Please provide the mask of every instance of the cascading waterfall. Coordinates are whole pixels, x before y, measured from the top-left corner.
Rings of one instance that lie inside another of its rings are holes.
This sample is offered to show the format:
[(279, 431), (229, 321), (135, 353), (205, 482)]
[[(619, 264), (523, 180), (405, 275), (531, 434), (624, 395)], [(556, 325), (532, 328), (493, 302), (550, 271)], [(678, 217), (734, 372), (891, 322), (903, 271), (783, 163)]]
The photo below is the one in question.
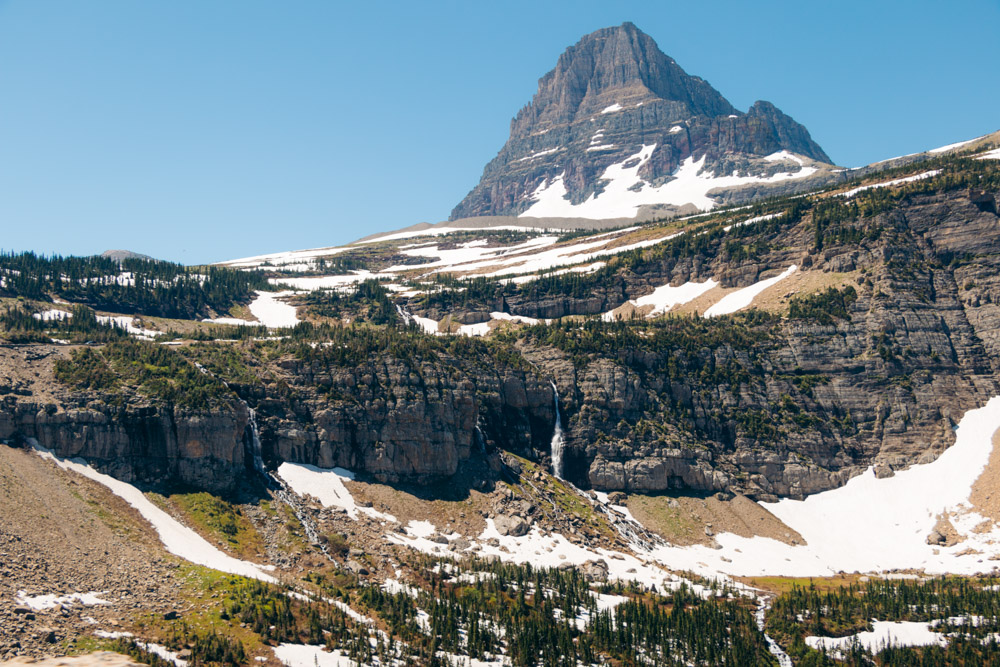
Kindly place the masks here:
[(249, 424), (251, 432), (251, 454), (254, 466), (257, 472), (269, 482), (273, 481), (273, 477), (268, 473), (264, 465), (262, 457), (262, 449), (257, 420), (255, 410), (244, 402), (249, 412)]
[(563, 451), (564, 445), (559, 406), (559, 399), (557, 387), (553, 381), (551, 384), (553, 389), (555, 413), (555, 424), (550, 448), (554, 475), (559, 479), (563, 479)]
[(477, 418), (477, 423), (475, 429), (476, 441), (479, 453), (485, 455), (486, 451), (486, 443), (485, 436), (479, 424), (479, 420)]
[(780, 667), (792, 667), (793, 663), (787, 653), (784, 652), (774, 639), (765, 633), (765, 620), (766, 612), (770, 605), (767, 598), (761, 596), (758, 601), (758, 606), (755, 615), (755, 621), (760, 631), (764, 633), (765, 639), (768, 645), (769, 652), (775, 657), (778, 662)]
[(256, 413), (244, 400), (240, 399), (247, 408), (249, 415), (249, 425), (251, 436), (251, 449), (250, 453), (255, 470), (263, 479), (266, 486), (274, 491), (277, 498), (288, 506), (299, 520), (311, 544), (320, 546), (321, 550), (328, 556), (326, 548), (322, 543), (315, 525), (303, 510), (298, 499), (279, 476), (270, 474), (265, 467), (262, 457), (262, 449)]
[[(303, 510), (296, 495), (290, 491), (285, 483), (279, 476), (271, 475), (265, 467), (262, 456), (262, 447), (259, 428), (255, 411), (247, 402), (236, 394), (237, 398), (248, 411), (249, 419), (248, 424), (251, 435), (250, 450), (249, 454), (255, 470), (262, 478), (267, 488), (273, 490), (278, 499), (289, 507), (302, 525), (308, 539), (313, 545), (317, 545), (326, 556), (330, 558), (327, 548), (320, 539), (317, 529), (312, 521)], [(212, 373), (195, 361), (196, 368), (203, 374), (215, 377)], [(226, 381), (219, 379), (227, 388), (231, 388)]]

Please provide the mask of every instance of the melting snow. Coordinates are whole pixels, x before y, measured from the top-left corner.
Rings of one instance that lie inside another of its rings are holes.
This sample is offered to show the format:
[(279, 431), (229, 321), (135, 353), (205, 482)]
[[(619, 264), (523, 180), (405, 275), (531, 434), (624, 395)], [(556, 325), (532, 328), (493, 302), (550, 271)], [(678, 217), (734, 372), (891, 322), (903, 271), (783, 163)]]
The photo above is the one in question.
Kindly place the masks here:
[(283, 328), (294, 327), (299, 321), (296, 315), (296, 308), (280, 300), (281, 298), (290, 296), (295, 293), (290, 291), (276, 292), (278, 293), (257, 291), (257, 298), (249, 305), (249, 310), (261, 323), (270, 328)]
[(359, 664), (338, 650), (331, 652), (326, 651), (322, 646), (283, 643), (273, 648), (274, 655), (280, 662), (289, 667), (352, 667)]
[[(659, 590), (677, 588), (684, 580), (667, 572), (655, 564), (632, 555), (599, 548), (591, 549), (572, 543), (558, 533), (543, 535), (536, 526), (524, 537), (501, 536), (492, 519), (487, 519), (487, 527), (477, 539), (480, 550), (476, 554), (481, 557), (496, 556), (505, 562), (528, 563), (536, 567), (547, 567), (554, 568), (567, 563), (579, 566), (589, 561), (603, 560), (608, 564), (610, 578), (616, 580), (634, 580), (646, 585), (655, 584)], [(433, 532), (433, 525), (428, 522), (416, 522), (411, 521), (406, 536), (395, 533), (388, 534), (387, 539), (394, 543), (405, 545), (423, 552), (440, 555), (453, 555), (452, 545), (443, 545), (427, 539)], [(427, 523), (422, 529), (414, 529), (417, 523)], [(696, 591), (704, 591), (700, 586), (694, 586)]]
[(797, 270), (797, 266), (793, 265), (777, 276), (760, 281), (750, 286), (726, 295), (716, 303), (705, 311), (704, 317), (708, 318), (733, 313), (749, 306), (755, 297), (770, 287), (789, 276)]
[(886, 182), (859, 186), (840, 195), (846, 198), (850, 198), (859, 193), (866, 190), (892, 186), (920, 180), (938, 175), (941, 170), (932, 170), (915, 175)]
[(42, 321), (64, 320), (72, 317), (72, 313), (61, 310), (48, 310), (33, 314), (33, 317)]
[(59, 607), (68, 607), (78, 604), (85, 606), (108, 605), (109, 602), (98, 597), (103, 592), (74, 593), (60, 596), (51, 594), (45, 595), (29, 596), (22, 590), (17, 593), (16, 599), (18, 603), (26, 606), (36, 611), (43, 611)]
[[(972, 486), (987, 464), (992, 448), (991, 438), (1000, 426), (1000, 397), (994, 397), (983, 407), (966, 412), (956, 430), (956, 442), (931, 463), (913, 466), (888, 478), (877, 479), (872, 469), (848, 481), (843, 487), (810, 496), (803, 501), (784, 499), (777, 503), (761, 505), (806, 539), (807, 544), (794, 546), (763, 537), (746, 538), (724, 533), (715, 538), (722, 548), (717, 550), (700, 546), (658, 548), (655, 557), (677, 568), (744, 575), (824, 576), (840, 572), (871, 572), (918, 569), (931, 573), (971, 574), (991, 571), (995, 565), (989, 556), (1000, 553), (1000, 526), (979, 534), (972, 529), (984, 520), (967, 505)], [(950, 547), (927, 545), (926, 538), (934, 527), (938, 516), (948, 511), (959, 514), (953, 522), (963, 540)]]
[(263, 570), (274, 566), (262, 566), (230, 557), (209, 543), (194, 531), (179, 522), (154, 504), (136, 487), (95, 470), (81, 459), (68, 460), (57, 457), (49, 450), (36, 446), (37, 454), (52, 461), (61, 468), (75, 472), (103, 485), (134, 508), (154, 527), (167, 551), (188, 561), (224, 572), (272, 582), (277, 581)]
[(328, 257), (346, 251), (347, 247), (328, 247), (322, 248), (274, 253), (221, 262), (221, 265), (237, 268), (257, 268), (266, 264), (286, 270), (308, 270), (314, 268), (316, 259)]
[(725, 232), (729, 232), (732, 228), (740, 227), (762, 221), (768, 220), (780, 216), (782, 213), (775, 213), (773, 214), (768, 214), (759, 216), (726, 226), (723, 228)]
[(561, 150), (561, 148), (553, 148), (551, 149), (543, 150), (535, 153), (531, 155), (520, 158), (516, 162), (531, 160), (548, 155), (553, 154)]
[(776, 152), (769, 155), (764, 158), (767, 161), (794, 161), (800, 165), (804, 165), (804, 162), (802, 158), (786, 150), (782, 150), (777, 152)]
[[(496, 230), (531, 232), (539, 232), (540, 230), (535, 227), (515, 225), (492, 225), (486, 228), (448, 227), (430, 227), (417, 231), (406, 231), (389, 234), (372, 239), (355, 242), (355, 245), (405, 239), (424, 236), (435, 236), (461, 232), (480, 231), (486, 229), (491, 231)], [(564, 230), (550, 229), (549, 231), (568, 231)]]
[[(668, 284), (657, 288), (650, 294), (628, 302), (637, 307), (651, 305), (654, 309), (646, 315), (650, 317), (667, 312), (675, 306), (690, 302), (718, 285), (714, 279), (710, 279), (702, 283), (689, 282), (679, 286), (672, 286)], [(602, 314), (603, 321), (614, 321), (616, 317), (614, 310)]]
[(903, 646), (943, 645), (947, 643), (947, 635), (932, 631), (932, 623), (902, 621), (898, 622), (872, 621), (873, 631), (866, 631), (840, 638), (810, 636), (805, 639), (806, 644), (815, 649), (831, 652), (847, 649), (855, 642), (873, 652), (877, 652), (888, 645)]
[(977, 140), (978, 138), (962, 141), (935, 148), (926, 152), (934, 154), (941, 153), (961, 147), (971, 143)]
[[(670, 181), (658, 187), (653, 187), (639, 177), (639, 171), (649, 160), (658, 145), (643, 145), (641, 150), (623, 161), (608, 166), (601, 177), (606, 183), (603, 193), (591, 195), (585, 202), (574, 205), (566, 198), (567, 192), (562, 172), (551, 182), (541, 183), (532, 195), (534, 203), (518, 217), (577, 217), (591, 219), (605, 219), (636, 216), (641, 206), (654, 204), (693, 205), (702, 210), (712, 209), (717, 203), (706, 195), (709, 191), (722, 187), (729, 187), (752, 183), (770, 183), (809, 176), (817, 171), (815, 167), (803, 167), (794, 173), (781, 173), (768, 177), (730, 175), (719, 177), (700, 173), (705, 163), (705, 156), (696, 162), (692, 156), (683, 161)], [(630, 161), (637, 161), (632, 167), (624, 167)]]
[(611, 105), (604, 108), (600, 113), (605, 114), (611, 113), (619, 111), (623, 108), (619, 103), (615, 103)]
[(997, 148), (982, 154), (977, 157), (977, 159), (996, 159), (1000, 160), (1000, 148)]
[(357, 519), (359, 512), (376, 519), (396, 522), (395, 517), (370, 508), (357, 506), (344, 481), (354, 481), (354, 474), (350, 471), (338, 467), (326, 469), (307, 464), (284, 462), (277, 468), (277, 475), (299, 496), (313, 496), (325, 507), (337, 507), (345, 510), (352, 519)]

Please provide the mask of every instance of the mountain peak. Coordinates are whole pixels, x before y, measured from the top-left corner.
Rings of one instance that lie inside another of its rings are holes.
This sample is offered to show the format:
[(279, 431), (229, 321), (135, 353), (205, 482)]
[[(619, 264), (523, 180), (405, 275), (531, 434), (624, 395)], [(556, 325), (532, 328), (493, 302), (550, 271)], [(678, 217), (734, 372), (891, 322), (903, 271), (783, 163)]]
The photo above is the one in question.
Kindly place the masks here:
[[(544, 217), (633, 218), (640, 214), (661, 216), (715, 204), (705, 192), (695, 196), (686, 188), (663, 188), (686, 163), (698, 173), (722, 178), (729, 187), (803, 178), (818, 171), (801, 158), (826, 164), (830, 158), (811, 138), (807, 130), (768, 102), (758, 102), (743, 114), (705, 80), (689, 74), (634, 24), (628, 22), (589, 33), (561, 54), (554, 68), (539, 79), (537, 92), (512, 120), (510, 137), (495, 159), (486, 166), (480, 184), (453, 210), (451, 218), (521, 215)], [(783, 152), (799, 157), (792, 160), (767, 157)], [(535, 208), (544, 192), (547, 205)]]
[(734, 113), (732, 105), (701, 79), (689, 76), (674, 60), (662, 52), (653, 39), (630, 22), (617, 26), (600, 29), (583, 37), (560, 56), (555, 68), (539, 79), (538, 90), (531, 103), (521, 110), (514, 122), (513, 133), (518, 135), (518, 130), (573, 121), (588, 114), (599, 113), (615, 105), (622, 107), (656, 99), (663, 99), (681, 104), (693, 113), (716, 115)]

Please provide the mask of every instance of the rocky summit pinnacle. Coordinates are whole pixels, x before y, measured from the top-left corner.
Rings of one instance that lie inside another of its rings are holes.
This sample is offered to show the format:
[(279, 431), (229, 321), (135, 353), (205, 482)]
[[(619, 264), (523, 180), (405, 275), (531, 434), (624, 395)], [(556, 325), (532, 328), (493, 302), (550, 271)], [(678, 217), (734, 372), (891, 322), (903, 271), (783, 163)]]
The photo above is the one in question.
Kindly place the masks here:
[(649, 37), (630, 22), (591, 33), (561, 54), (555, 68), (540, 79), (536, 95), (513, 119), (509, 141), (484, 170), (481, 181), (452, 212), (452, 219), (491, 215), (518, 215), (540, 217), (618, 218), (707, 208), (732, 198), (724, 193), (707, 196), (708, 190), (756, 189), (820, 175), (830, 160), (804, 127), (767, 102), (759, 101), (743, 114), (705, 80), (688, 74)]

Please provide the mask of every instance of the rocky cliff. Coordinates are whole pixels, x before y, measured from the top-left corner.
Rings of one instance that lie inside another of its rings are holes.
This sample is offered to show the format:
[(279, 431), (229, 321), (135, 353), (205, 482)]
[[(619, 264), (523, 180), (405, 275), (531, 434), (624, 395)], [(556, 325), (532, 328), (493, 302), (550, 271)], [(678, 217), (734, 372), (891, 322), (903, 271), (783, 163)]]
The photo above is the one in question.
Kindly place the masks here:
[(497, 156), (485, 167), (481, 181), (452, 212), (451, 219), (492, 215), (518, 215), (528, 210), (539, 188), (550, 184), (561, 174), (568, 201), (578, 204), (603, 190), (602, 176), (610, 165), (623, 164), (645, 146), (656, 145), (652, 155), (640, 168), (637, 176), (654, 186), (670, 180), (685, 158), (704, 159), (703, 172), (724, 176), (733, 173), (770, 175), (783, 170), (799, 171), (801, 164), (758, 160), (783, 150), (820, 163), (830, 163), (829, 157), (810, 137), (805, 128), (767, 102), (758, 101), (745, 114), (736, 109), (706, 81), (686, 73), (673, 59), (663, 53), (652, 39), (630, 23), (590, 33), (561, 55), (555, 68), (540, 79), (536, 95), (512, 120), (510, 137)]
[[(563, 429), (565, 474), (575, 485), (606, 490), (740, 492), (756, 497), (802, 496), (838, 486), (871, 464), (882, 474), (934, 458), (954, 441), (953, 428), (963, 413), (1000, 393), (1000, 219), (997, 214), (1000, 180), (992, 163), (939, 157), (936, 168), (902, 186), (770, 201), (743, 225), (726, 213), (699, 221), (696, 227), (613, 257), (595, 271), (555, 273), (524, 282), (447, 280), (414, 296), (393, 295), (373, 284), (351, 297), (312, 295), (304, 302), (324, 319), (279, 337), (167, 345), (120, 341), (101, 346), (1, 346), (6, 382), (0, 388), (0, 439), (17, 442), (31, 437), (63, 456), (82, 456), (125, 480), (175, 482), (216, 490), (230, 489), (253, 472), (251, 412), (254, 408), (264, 462), (272, 468), (284, 461), (343, 467), (389, 483), (487, 485), (501, 474), (500, 453), (506, 449), (548, 464), (556, 414), (551, 382), (557, 387)], [(705, 319), (696, 303), (669, 317), (606, 322), (586, 315), (637, 312), (631, 301), (666, 285), (716, 280), (723, 292), (784, 273), (793, 265), (799, 269), (756, 307), (734, 315)], [(472, 324), (491, 318), (490, 312), (554, 320), (550, 325), (504, 328), (485, 339), (427, 335), (404, 316), (405, 312)], [(72, 363), (62, 375), (52, 373), (56, 356)]]

